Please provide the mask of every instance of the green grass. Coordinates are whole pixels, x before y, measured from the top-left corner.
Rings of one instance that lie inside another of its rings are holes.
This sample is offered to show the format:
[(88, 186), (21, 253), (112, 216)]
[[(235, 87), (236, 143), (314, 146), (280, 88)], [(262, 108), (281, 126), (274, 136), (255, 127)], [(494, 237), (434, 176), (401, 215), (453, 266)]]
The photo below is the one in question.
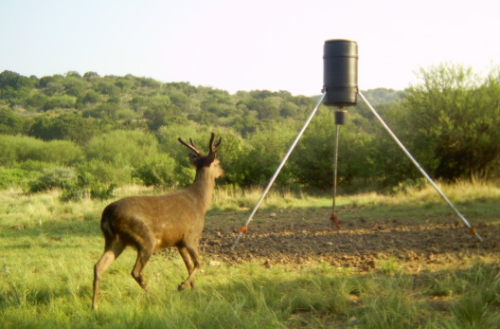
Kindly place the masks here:
[[(209, 255), (204, 255), (203, 272), (197, 276), (198, 289), (178, 293), (175, 288), (185, 277), (185, 269), (178, 255), (168, 253), (166, 257), (154, 256), (145, 271), (151, 290), (148, 294), (143, 292), (129, 274), (135, 259), (135, 252), (129, 248), (103, 277), (99, 311), (91, 311), (93, 266), (102, 253), (103, 241), (98, 225), (100, 213), (107, 202), (84, 201), (77, 203), (60, 203), (57, 192), (29, 196), (14, 190), (0, 191), (0, 328), (385, 328), (497, 328), (500, 321), (500, 267), (498, 255), (491, 255), (487, 262), (471, 261), (460, 268), (444, 268), (436, 272), (426, 271), (407, 273), (396, 259), (380, 260), (377, 270), (362, 274), (325, 263), (306, 265), (274, 265), (268, 268), (257, 262), (232, 265), (223, 262), (218, 266), (208, 266)], [(339, 197), (338, 204), (345, 216), (379, 218), (396, 217), (409, 212), (426, 212), (431, 220), (439, 221), (451, 211), (428, 188), (414, 193), (392, 196), (372, 194)], [(490, 185), (476, 186), (462, 183), (455, 186), (444, 186), (445, 191), (465, 213), (490, 223), (499, 223), (500, 189)], [(289, 192), (272, 194), (263, 206), (263, 212), (282, 208), (307, 212), (332, 205), (329, 197), (313, 197)], [(218, 191), (212, 212), (218, 214), (243, 208), (241, 220), (245, 219), (247, 211), (260, 196), (257, 190), (251, 193)], [(150, 190), (128, 188), (117, 192), (120, 196), (132, 194), (151, 194)]]

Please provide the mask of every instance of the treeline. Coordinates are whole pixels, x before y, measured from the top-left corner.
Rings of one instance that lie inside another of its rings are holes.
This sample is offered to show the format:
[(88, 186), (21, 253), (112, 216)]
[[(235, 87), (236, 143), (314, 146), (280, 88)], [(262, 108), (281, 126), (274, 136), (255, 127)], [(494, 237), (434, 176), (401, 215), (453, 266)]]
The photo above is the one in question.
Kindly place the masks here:
[[(5, 70), (0, 76), (0, 187), (20, 186), (32, 191), (57, 187), (65, 189), (68, 200), (84, 196), (105, 197), (111, 193), (114, 186), (135, 182), (160, 187), (181, 186), (191, 182), (193, 173), (184, 149), (178, 145), (177, 137), (192, 138), (203, 148), (211, 131), (217, 132), (225, 140), (220, 155), (227, 174), (223, 183), (242, 188), (265, 184), (272, 175), (317, 101), (316, 97), (294, 96), (285, 91), (273, 92), (264, 90), (240, 91), (235, 94), (205, 86), (194, 86), (186, 82), (162, 83), (152, 79), (132, 76), (100, 76), (93, 71), (81, 75), (76, 72), (39, 78), (33, 76), (27, 77)], [(431, 175), (445, 180), (468, 179), (490, 179), (498, 176), (500, 152), (498, 127), (500, 122), (500, 78), (497, 70), (484, 78), (479, 78), (469, 69), (455, 65), (440, 65), (421, 72), (423, 83), (403, 91), (380, 89), (363, 92)], [(348, 123), (341, 131), (339, 155), (339, 185), (347, 191), (371, 188), (377, 189), (409, 184), (419, 178), (419, 174), (363, 104), (348, 109)], [(278, 178), (277, 184), (290, 187), (330, 188), (332, 182), (333, 145), (335, 133), (334, 108), (322, 107), (312, 122)]]

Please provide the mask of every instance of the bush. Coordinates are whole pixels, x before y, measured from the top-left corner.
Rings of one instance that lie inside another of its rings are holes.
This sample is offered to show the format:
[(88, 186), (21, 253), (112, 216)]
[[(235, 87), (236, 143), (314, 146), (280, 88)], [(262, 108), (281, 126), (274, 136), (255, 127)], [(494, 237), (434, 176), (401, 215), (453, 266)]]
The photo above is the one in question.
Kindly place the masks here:
[(113, 192), (117, 185), (113, 183), (109, 184), (102, 183), (98, 180), (90, 173), (84, 171), (80, 169), (80, 171), (77, 178), (76, 183), (72, 185), (65, 188), (63, 193), (61, 197), (61, 201), (79, 201), (83, 199), (92, 199), (105, 200), (114, 197)]
[(176, 179), (175, 171), (176, 163), (174, 159), (165, 154), (159, 154), (154, 157), (146, 161), (133, 172), (132, 177), (140, 179), (145, 186), (153, 186), (157, 188), (164, 188), (176, 185), (179, 183)]
[(24, 187), (27, 183), (31, 176), (31, 172), (18, 168), (6, 168), (2, 166), (0, 169), (0, 188), (3, 189), (15, 186), (20, 187)]
[(32, 137), (22, 136), (16, 136), (0, 135), (0, 149), (2, 149), (0, 157), (0, 164), (7, 165), (12, 165), (18, 162), (33, 161), (40, 162), (53, 163), (62, 166), (70, 165), (81, 160), (84, 154), (80, 147), (70, 141), (65, 141), (57, 140), (46, 142)]
[(116, 130), (106, 134), (102, 135), (96, 138), (92, 139), (86, 149), (88, 159), (98, 160), (119, 166), (134, 166), (139, 165), (144, 159), (156, 154), (158, 150), (158, 143), (154, 135), (139, 131), (132, 131)]
[(45, 103), (42, 110), (47, 111), (52, 109), (61, 108), (74, 108), (76, 103), (77, 98), (72, 96), (66, 95), (62, 95), (58, 96), (53, 96), (48, 99)]
[(77, 185), (65, 190), (64, 191), (61, 197), (61, 201), (67, 202), (70, 201), (79, 201), (83, 199), (92, 199), (105, 200), (113, 198), (114, 196), (113, 192), (117, 185), (115, 184), (110, 184), (108, 185), (97, 182), (94, 182), (89, 185), (83, 185), (77, 184)]
[(421, 190), (427, 186), (428, 182), (426, 178), (420, 178), (418, 179), (407, 179), (401, 182), (396, 186), (392, 188), (393, 195), (394, 194), (402, 193), (405, 194), (409, 194), (417, 192)]
[(43, 170), (42, 174), (34, 181), (30, 182), (29, 187), (29, 191), (33, 193), (45, 191), (58, 188), (63, 189), (67, 189), (73, 187), (77, 182), (78, 177), (75, 170), (71, 168), (63, 167), (56, 167)]
[(78, 166), (78, 173), (83, 173), (84, 172), (92, 176), (94, 180), (106, 184), (114, 184), (119, 185), (128, 184), (132, 183), (131, 175), (132, 171), (132, 166), (121, 166), (119, 167), (109, 163), (99, 160), (91, 160)]
[[(246, 187), (254, 185), (263, 185), (268, 182), (280, 164), (291, 145), (298, 130), (292, 125), (285, 123), (277, 124), (264, 129), (260, 129), (248, 137), (247, 143), (238, 145), (239, 152), (234, 151), (233, 155), (235, 159), (231, 160), (231, 172), (227, 174), (231, 182)], [(293, 177), (290, 166), (284, 166), (277, 178), (276, 183), (283, 186), (289, 186), (294, 184), (296, 179)]]
[(52, 141), (43, 143), (42, 147), (36, 152), (40, 161), (55, 163), (59, 165), (70, 165), (78, 162), (82, 160), (84, 155), (82, 149), (71, 141), (56, 140)]

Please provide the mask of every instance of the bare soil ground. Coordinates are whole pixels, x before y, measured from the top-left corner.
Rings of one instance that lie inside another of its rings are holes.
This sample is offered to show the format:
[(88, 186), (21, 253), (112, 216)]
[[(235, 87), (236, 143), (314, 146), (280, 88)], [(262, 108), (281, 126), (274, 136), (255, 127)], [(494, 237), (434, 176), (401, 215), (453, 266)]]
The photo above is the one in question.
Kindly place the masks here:
[(394, 260), (405, 266), (406, 270), (417, 272), (434, 268), (464, 265), (472, 260), (481, 259), (489, 261), (500, 261), (500, 225), (481, 223), (475, 225), (484, 242), (480, 242), (458, 218), (448, 215), (438, 221), (434, 220), (401, 218), (381, 220), (373, 220), (362, 217), (353, 217), (342, 220), (340, 231), (330, 221), (331, 209), (319, 208), (312, 211), (296, 210), (270, 211), (256, 217), (249, 225), (248, 232), (243, 234), (233, 251), (231, 248), (246, 218), (242, 212), (209, 215), (200, 248), (205, 261), (215, 266), (221, 261), (231, 264), (251, 261), (258, 262), (267, 267), (277, 264), (302, 264), (326, 262), (339, 267), (349, 267), (355, 271), (366, 272), (379, 268), (383, 260)]

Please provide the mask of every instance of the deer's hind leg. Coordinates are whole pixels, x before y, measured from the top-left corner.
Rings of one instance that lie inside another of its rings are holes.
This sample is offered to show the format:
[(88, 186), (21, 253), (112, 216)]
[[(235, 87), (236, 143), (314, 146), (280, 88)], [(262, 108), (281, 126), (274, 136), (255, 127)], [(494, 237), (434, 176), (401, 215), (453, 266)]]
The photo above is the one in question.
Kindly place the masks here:
[(135, 240), (135, 246), (137, 250), (137, 257), (135, 265), (131, 274), (133, 277), (144, 290), (148, 290), (148, 286), (144, 279), (142, 274), (143, 270), (151, 257), (155, 249), (156, 243), (154, 236), (150, 235), (142, 238), (136, 237)]
[[(189, 286), (194, 287), (194, 277), (196, 273), (201, 266), (201, 263), (199, 258), (197, 244), (196, 246), (188, 245), (183, 246), (179, 248), (181, 255), (185, 261), (186, 265), (188, 268), (189, 276), (184, 282), (179, 285), (178, 290), (181, 291)], [(191, 261), (186, 262), (186, 258), (192, 260), (192, 267), (191, 265)]]
[[(188, 272), (188, 275), (191, 275), (192, 272), (194, 267), (192, 261), (191, 262), (191, 257), (188, 251), (187, 251), (186, 247), (182, 246), (183, 247), (178, 247), (178, 250), (184, 262)], [(195, 287), (195, 283), (193, 279), (190, 284), (192, 289), (196, 288)], [(179, 286), (179, 290), (183, 290), (182, 284)]]
[(138, 250), (138, 253), (135, 265), (131, 274), (138, 283), (144, 290), (148, 290), (148, 286), (143, 277), (142, 271), (151, 257), (152, 253), (151, 249), (147, 249), (145, 248), (143, 249)]
[(114, 261), (118, 258), (125, 248), (127, 246), (119, 240), (114, 240), (110, 242), (106, 241), (105, 251), (99, 260), (94, 267), (94, 281), (93, 285), (94, 291), (92, 308), (97, 310), (98, 299), (98, 295), (100, 284), (101, 277), (104, 273)]

